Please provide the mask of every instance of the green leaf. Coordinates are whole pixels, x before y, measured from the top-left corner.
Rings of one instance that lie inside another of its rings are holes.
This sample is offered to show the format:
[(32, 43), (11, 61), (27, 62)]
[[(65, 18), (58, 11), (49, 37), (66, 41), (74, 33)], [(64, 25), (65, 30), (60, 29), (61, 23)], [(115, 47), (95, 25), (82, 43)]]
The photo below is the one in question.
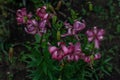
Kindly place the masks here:
[(57, 17), (57, 16), (53, 16), (52, 21), (53, 26), (55, 23), (56, 25)]
[(102, 65), (101, 69), (103, 72), (110, 76), (110, 74)]
[(36, 43), (40, 43), (40, 40), (41, 38), (39, 34), (36, 34), (35, 37)]

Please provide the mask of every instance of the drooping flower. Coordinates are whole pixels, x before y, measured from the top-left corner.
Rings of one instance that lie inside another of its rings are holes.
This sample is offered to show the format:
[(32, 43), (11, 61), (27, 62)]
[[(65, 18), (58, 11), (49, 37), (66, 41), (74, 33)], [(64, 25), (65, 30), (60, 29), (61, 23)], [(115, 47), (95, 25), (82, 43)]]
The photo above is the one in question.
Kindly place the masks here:
[(26, 8), (21, 8), (23, 9), (18, 9), (16, 13), (17, 17), (16, 19), (17, 19), (18, 24), (23, 24), (27, 22), (27, 19), (29, 19), (33, 16), (32, 15), (31, 13), (27, 14)]
[(85, 28), (85, 22), (84, 21), (82, 22), (76, 20), (73, 25), (73, 26), (69, 24), (71, 23), (67, 23), (65, 22), (64, 24), (67, 30), (68, 30), (66, 34), (61, 35), (61, 37), (71, 36), (74, 35), (78, 40), (78, 38), (77, 34), (82, 30)]
[(65, 55), (69, 54), (68, 53), (68, 49), (65, 44), (66, 43), (60, 42), (58, 42), (58, 47), (61, 47), (59, 48), (55, 47), (57, 46), (49, 46), (49, 51), (52, 56), (52, 58), (59, 61), (63, 59)]
[[(39, 24), (40, 22), (39, 27), (41, 27), (41, 25), (44, 26), (48, 25), (46, 26), (51, 27), (50, 21), (49, 20), (51, 17), (50, 16), (46, 11), (47, 7), (46, 9), (46, 6), (42, 6), (42, 7), (37, 9), (36, 12), (36, 14), (40, 17), (40, 21)], [(43, 27), (42, 28), (43, 30)], [(44, 28), (45, 30), (45, 27)]]
[(99, 48), (100, 42), (102, 39), (103, 41), (103, 36), (105, 32), (103, 29), (97, 29), (97, 27), (94, 27), (93, 30), (87, 30), (86, 35), (87, 33), (88, 39), (89, 42), (94, 41), (95, 47), (95, 48)]
[(42, 6), (42, 7), (37, 9), (36, 13), (40, 18), (41, 20), (49, 18), (48, 17), (48, 13), (46, 13), (46, 8), (47, 10), (46, 6)]

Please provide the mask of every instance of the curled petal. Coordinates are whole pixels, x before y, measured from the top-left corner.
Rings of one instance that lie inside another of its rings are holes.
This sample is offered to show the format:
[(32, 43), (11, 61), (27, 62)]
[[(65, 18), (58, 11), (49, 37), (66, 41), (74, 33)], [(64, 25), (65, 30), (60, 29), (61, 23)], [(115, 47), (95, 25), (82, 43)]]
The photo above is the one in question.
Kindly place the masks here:
[(40, 20), (39, 27), (40, 28), (45, 28), (47, 20), (46, 22), (46, 20), (42, 20), (41, 22)]
[(17, 15), (19, 17), (26, 16), (27, 15), (26, 8), (24, 8), (17, 10), (16, 16)]
[(27, 15), (28, 19), (32, 18), (32, 13), (30, 13)]
[(48, 15), (46, 12), (46, 6), (42, 6), (42, 7), (37, 9), (36, 13), (41, 19), (45, 19), (49, 16)]
[(80, 42), (77, 42), (75, 45), (75, 52), (81, 52), (81, 49)]
[(74, 47), (75, 49), (74, 45), (72, 45), (68, 47), (68, 53), (71, 54), (74, 52)]
[(64, 45), (61, 46), (63, 51), (65, 55), (68, 54), (68, 48)]
[(37, 29), (36, 27), (38, 24), (36, 20), (28, 20), (27, 23), (27, 27), (25, 27), (25, 31), (30, 34), (36, 34), (38, 30)]
[(54, 46), (50, 46), (49, 48), (49, 52), (52, 54), (54, 54), (52, 53), (58, 49)]
[(91, 42), (93, 40), (94, 36), (94, 35), (93, 31), (89, 30), (88, 29), (86, 33), (88, 37), (88, 41)]
[(19, 24), (25, 23), (24, 22), (23, 18), (19, 17), (16, 18), (18, 23)]
[(25, 27), (25, 31), (30, 34), (36, 34), (37, 32), (37, 31), (34, 27), (30, 26), (32, 27)]
[(94, 60), (100, 59), (101, 58), (101, 54), (100, 53), (97, 53), (96, 55), (95, 53)]
[(68, 29), (73, 27), (69, 24), (71, 23), (64, 22), (64, 24), (67, 29)]
[(71, 35), (67, 33), (66, 34), (62, 34), (61, 37), (65, 37)]
[(54, 51), (56, 52), (53, 52), (52, 57), (53, 59), (57, 59), (58, 55), (58, 51)]
[(85, 28), (85, 24), (80, 22), (81, 21), (75, 21), (73, 25), (74, 30), (77, 32), (78, 32), (84, 29)]
[(90, 63), (91, 60), (89, 56), (88, 56), (84, 58), (84, 61), (88, 63)]

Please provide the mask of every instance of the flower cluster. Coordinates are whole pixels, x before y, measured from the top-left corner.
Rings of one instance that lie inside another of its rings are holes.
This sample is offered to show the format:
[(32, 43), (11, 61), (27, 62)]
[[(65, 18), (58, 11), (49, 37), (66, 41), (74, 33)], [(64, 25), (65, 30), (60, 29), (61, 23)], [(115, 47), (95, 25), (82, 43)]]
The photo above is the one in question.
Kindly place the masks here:
[[(101, 54), (99, 52), (95, 53), (95, 52), (90, 54), (89, 56), (84, 53), (81, 48), (80, 42), (75, 43), (77, 44), (69, 43), (69, 46), (68, 46), (63, 42), (58, 42), (58, 47), (54, 46), (49, 45), (51, 46), (49, 46), (49, 51), (52, 56), (53, 59), (60, 61), (64, 59), (64, 60), (71, 61), (79, 61), (77, 60), (81, 59), (85, 62), (89, 63), (93, 61), (93, 60), (97, 60), (101, 58)], [(88, 41), (91, 42), (93, 41), (95, 45), (94, 44), (94, 49), (97, 48), (95, 49), (99, 49), (100, 42), (103, 38), (103, 36), (105, 32), (103, 29), (97, 29), (97, 27), (93, 27), (95, 28), (86, 31), (86, 35), (88, 36)], [(68, 30), (69, 31), (65, 34), (61, 35), (61, 37), (71, 36), (75, 36), (76, 38), (76, 35), (78, 40), (78, 36), (77, 34), (82, 30), (85, 28), (85, 24), (83, 21), (83, 23), (79, 21), (75, 21), (72, 27), (69, 23), (66, 23), (65, 21), (65, 26)]]
[[(100, 53), (95, 54), (94, 56), (93, 55), (89, 56), (85, 55), (86, 54), (82, 52), (81, 46), (79, 42), (77, 42), (74, 46), (73, 43), (69, 43), (69, 46), (67, 47), (64, 42), (58, 42), (58, 47), (54, 46), (49, 45), (51, 46), (49, 46), (49, 51), (52, 56), (53, 59), (60, 61), (63, 59), (66, 59), (68, 61), (79, 61), (77, 60), (81, 59), (88, 63), (92, 61), (94, 59), (95, 60), (100, 59), (101, 55)], [(94, 57), (92, 58), (90, 57), (93, 56)]]
[[(25, 27), (25, 31), (30, 34), (39, 34), (41, 37), (45, 32), (46, 34), (47, 27), (46, 26), (47, 24), (49, 28), (50, 26), (49, 19), (49, 15), (46, 11), (46, 6), (42, 6), (42, 7), (37, 9), (36, 12), (37, 17), (33, 18), (32, 14), (30, 13), (27, 14), (26, 8), (24, 8), (17, 10), (17, 14), (16, 12), (17, 18), (16, 17), (18, 24), (25, 24), (26, 26)], [(36, 19), (37, 18), (39, 19)]]
[[(64, 22), (65, 29), (67, 29), (67, 33), (60, 35), (60, 37), (64, 38), (68, 36), (76, 36), (74, 37), (78, 40), (77, 41), (74, 45), (71, 41), (67, 46), (65, 42), (58, 42), (58, 46), (57, 47), (55, 46), (49, 45), (49, 51), (53, 59), (60, 61), (62, 60), (73, 61), (79, 61), (77, 60), (81, 59), (85, 62), (89, 63), (94, 60), (100, 59), (101, 58), (101, 54), (98, 52), (94, 52), (89, 55), (87, 55), (82, 51), (80, 40), (78, 36), (79, 32), (81, 32), (86, 26), (85, 22), (83, 19), (82, 22), (81, 22), (77, 20), (75, 20), (72, 26), (70, 23)], [(41, 36), (47, 32), (47, 29), (48, 27), (52, 29), (51, 26), (49, 19), (50, 19), (50, 13), (49, 15), (46, 11), (46, 6), (42, 6), (42, 7), (37, 9), (36, 12), (37, 17), (33, 17), (31, 13), (27, 13), (26, 8), (24, 8), (17, 10), (17, 14), (16, 12), (17, 18), (16, 17), (18, 24), (24, 24), (25, 26), (25, 28), (24, 28), (27, 33), (32, 34), (39, 34)], [(100, 41), (103, 40), (103, 35), (104, 37), (105, 31), (103, 29), (99, 29), (96, 27), (92, 28), (94, 29), (90, 29), (86, 31), (86, 34), (88, 38), (88, 42), (93, 42), (94, 44), (94, 49), (99, 49), (100, 45)]]

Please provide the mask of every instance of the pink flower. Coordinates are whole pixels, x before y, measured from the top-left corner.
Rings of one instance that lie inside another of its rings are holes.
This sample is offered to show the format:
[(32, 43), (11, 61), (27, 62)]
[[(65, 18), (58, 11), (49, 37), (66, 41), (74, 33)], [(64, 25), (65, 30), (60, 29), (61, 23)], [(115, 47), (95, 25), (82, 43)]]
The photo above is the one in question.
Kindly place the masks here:
[(37, 29), (38, 24), (36, 20), (28, 20), (27, 22), (27, 26), (25, 27), (25, 31), (30, 34), (36, 34), (38, 31), (38, 27)]
[[(85, 56), (83, 60), (88, 63), (89, 63), (93, 60), (97, 60), (101, 58), (101, 54), (99, 53), (95, 54), (94, 53), (94, 57), (93, 55), (90, 56)], [(92, 56), (92, 58), (90, 57)]]
[(69, 48), (68, 46), (69, 51), (68, 55), (66, 57), (68, 61), (77, 61), (81, 58), (82, 54), (83, 54), (81, 50), (80, 43), (79, 42), (74, 45), (71, 43), (70, 44)]
[(79, 21), (76, 20), (73, 25), (72, 27), (69, 23), (67, 23), (65, 22), (64, 24), (67, 30), (68, 30), (66, 34), (61, 35), (61, 37), (71, 36), (74, 35), (78, 40), (78, 38), (77, 34), (82, 30), (85, 28), (85, 23), (83, 21), (83, 23)]
[(103, 29), (97, 29), (97, 27), (94, 27), (93, 30), (87, 30), (86, 35), (87, 33), (88, 39), (89, 42), (94, 41), (95, 45), (95, 48), (99, 48), (100, 41), (103, 40), (103, 36), (105, 32)]
[(83, 19), (83, 23), (79, 21), (75, 21), (73, 25), (73, 30), (74, 28), (75, 33), (77, 33), (84, 29), (85, 27), (85, 21)]
[(41, 19), (41, 20), (49, 18), (48, 17), (48, 13), (46, 13), (46, 6), (42, 6), (42, 7), (37, 9), (36, 13)]
[(39, 30), (38, 34), (41, 36), (45, 33), (46, 33), (47, 28), (46, 27), (47, 21), (45, 20), (43, 20), (39, 22), (39, 27), (38, 25)]
[(96, 55), (95, 53), (94, 60), (97, 60), (101, 58), (101, 54), (100, 53), (97, 53)]
[(32, 15), (31, 13), (27, 14), (26, 9), (27, 8), (24, 8), (17, 10), (17, 14), (16, 12), (17, 18), (16, 17), (18, 24), (21, 24), (26, 23), (27, 19), (29, 19), (33, 16)]
[(86, 56), (84, 59), (85, 62), (90, 63), (91, 61), (90, 56)]
[(63, 59), (65, 55), (69, 54), (68, 53), (68, 49), (64, 43), (62, 42), (58, 42), (58, 46), (60, 46), (60, 48), (58, 48), (54, 46), (49, 46), (49, 51), (52, 56), (52, 58), (59, 61)]

